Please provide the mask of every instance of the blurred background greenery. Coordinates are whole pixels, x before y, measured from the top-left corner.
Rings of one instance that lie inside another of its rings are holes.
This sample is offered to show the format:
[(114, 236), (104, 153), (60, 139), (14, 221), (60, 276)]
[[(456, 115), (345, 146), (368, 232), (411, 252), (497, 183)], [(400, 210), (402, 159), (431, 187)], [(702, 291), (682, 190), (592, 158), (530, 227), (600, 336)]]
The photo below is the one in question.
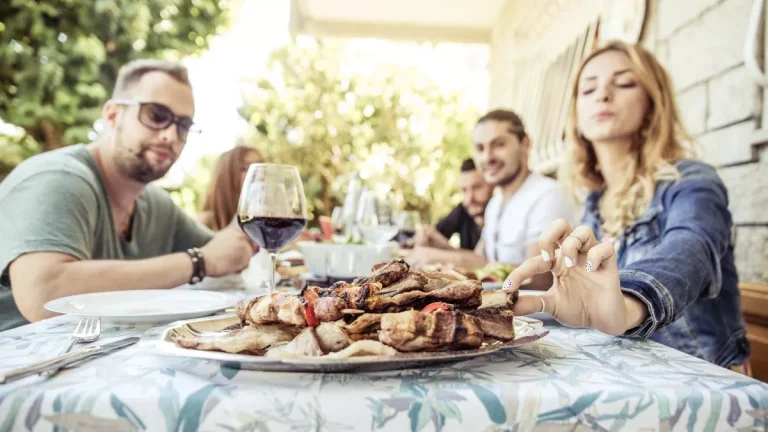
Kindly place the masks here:
[[(370, 186), (395, 190), (401, 209), (417, 210), (429, 221), (446, 214), (458, 200), (457, 175), (462, 160), (471, 154), (469, 134), (479, 111), (457, 91), (446, 90), (416, 67), (408, 65), (378, 65), (372, 73), (343, 67), (357, 53), (341, 40), (318, 40), (305, 37), (291, 40), (271, 53), (265, 69), (250, 75), (239, 84), (243, 102), (238, 112), (247, 123), (239, 142), (260, 149), (268, 162), (297, 165), (303, 177), (312, 219), (327, 213), (342, 200), (350, 174), (357, 172)], [(0, 121), (0, 179), (26, 158), (40, 152), (95, 139), (98, 133), (98, 117), (113, 85), (119, 66), (132, 59), (146, 57), (184, 59), (207, 51), (214, 36), (226, 31), (241, 2), (237, 1), (197, 0), (13, 0), (0, 3)], [(201, 155), (194, 170), (179, 184), (163, 183), (176, 202), (193, 215), (201, 202), (217, 153)]]

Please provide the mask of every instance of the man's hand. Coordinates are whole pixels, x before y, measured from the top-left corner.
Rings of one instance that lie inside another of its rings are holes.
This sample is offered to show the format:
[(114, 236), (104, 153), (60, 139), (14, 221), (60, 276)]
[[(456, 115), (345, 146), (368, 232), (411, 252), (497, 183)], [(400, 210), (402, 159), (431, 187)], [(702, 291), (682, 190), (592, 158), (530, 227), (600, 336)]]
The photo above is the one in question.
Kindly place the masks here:
[(415, 245), (442, 249), (450, 249), (451, 247), (448, 239), (433, 226), (425, 226), (417, 232), (415, 239)]
[(251, 257), (258, 251), (258, 247), (252, 243), (240, 228), (236, 225), (230, 224), (229, 226), (215, 234), (213, 238), (204, 246), (200, 249), (204, 256), (207, 275), (217, 277), (239, 272), (247, 268)]

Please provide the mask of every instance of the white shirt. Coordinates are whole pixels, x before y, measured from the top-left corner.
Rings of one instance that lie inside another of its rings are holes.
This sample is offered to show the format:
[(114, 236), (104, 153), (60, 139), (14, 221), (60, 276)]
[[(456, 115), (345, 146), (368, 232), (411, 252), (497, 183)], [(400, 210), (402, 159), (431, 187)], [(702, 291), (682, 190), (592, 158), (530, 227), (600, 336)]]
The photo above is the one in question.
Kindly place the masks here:
[(529, 244), (537, 242), (541, 234), (555, 219), (563, 218), (572, 223), (574, 212), (565, 195), (555, 180), (536, 173), (531, 173), (517, 192), (512, 195), (502, 208), (503, 195), (498, 191), (489, 202), (485, 211), (485, 223), (482, 234), (485, 245), (485, 253), (488, 260), (512, 264), (519, 264), (526, 260), (526, 250)]

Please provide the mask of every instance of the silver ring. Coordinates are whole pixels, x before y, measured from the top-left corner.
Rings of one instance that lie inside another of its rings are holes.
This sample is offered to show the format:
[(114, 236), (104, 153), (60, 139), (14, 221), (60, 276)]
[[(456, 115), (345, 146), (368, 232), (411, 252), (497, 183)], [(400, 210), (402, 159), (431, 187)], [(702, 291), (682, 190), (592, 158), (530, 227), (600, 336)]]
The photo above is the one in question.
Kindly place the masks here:
[(572, 237), (578, 240), (581, 243), (582, 247), (585, 243), (581, 238), (572, 234), (571, 234), (566, 237)]
[(542, 296), (539, 296), (540, 300), (541, 300), (542, 306), (540, 313), (544, 313), (545, 309), (545, 301), (544, 301)]

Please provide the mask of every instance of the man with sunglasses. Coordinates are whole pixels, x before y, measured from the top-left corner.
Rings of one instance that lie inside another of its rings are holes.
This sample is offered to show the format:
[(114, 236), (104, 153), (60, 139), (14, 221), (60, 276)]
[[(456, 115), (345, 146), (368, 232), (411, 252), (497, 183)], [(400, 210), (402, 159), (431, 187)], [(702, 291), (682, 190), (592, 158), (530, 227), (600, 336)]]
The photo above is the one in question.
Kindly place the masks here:
[(182, 213), (165, 191), (149, 183), (164, 176), (179, 156), (190, 133), (200, 132), (193, 122), (194, 100), (186, 69), (180, 65), (163, 61), (141, 60), (126, 64), (119, 72), (112, 99), (104, 105), (102, 115), (104, 129), (100, 137), (89, 145), (75, 145), (38, 155), (23, 162), (0, 183), (0, 307), (0, 331), (52, 315), (42, 307), (47, 301), (71, 295), (104, 291), (169, 288), (200, 281), (206, 276), (220, 276), (244, 270), (256, 248), (235, 224), (215, 235)]

